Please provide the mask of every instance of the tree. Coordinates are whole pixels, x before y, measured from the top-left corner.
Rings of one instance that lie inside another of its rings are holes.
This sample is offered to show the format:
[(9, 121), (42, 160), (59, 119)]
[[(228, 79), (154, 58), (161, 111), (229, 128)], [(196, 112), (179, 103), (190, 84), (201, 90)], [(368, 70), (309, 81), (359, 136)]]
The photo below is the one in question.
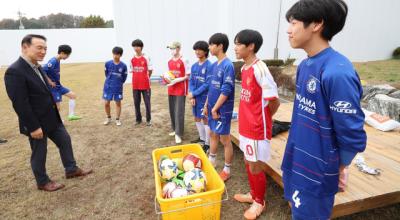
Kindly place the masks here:
[(42, 23), (43, 29), (49, 29), (49, 27), (50, 29), (48, 20), (47, 16), (40, 16), (38, 20), (41, 25)]
[(57, 14), (51, 14), (47, 16), (47, 17), (49, 28), (73, 28), (74, 26), (74, 19), (73, 15), (59, 13)]
[(86, 17), (80, 16), (74, 16), (74, 28), (80, 28), (81, 23), (85, 18)]
[[(49, 29), (72, 28), (113, 28), (113, 20), (108, 20), (110, 21), (105, 22), (103, 18), (99, 16), (90, 15), (89, 17), (77, 16), (72, 15), (68, 14), (59, 13), (57, 14), (51, 14), (46, 16), (42, 16), (37, 19), (35, 18), (30, 18), (22, 17), (22, 22), (26, 30), (27, 29)], [(0, 29), (19, 29), (19, 20), (9, 19), (0, 20)]]
[(83, 19), (80, 25), (81, 28), (105, 28), (106, 26), (106, 24), (104, 20), (101, 16), (90, 15), (90, 16)]
[(113, 28), (114, 27), (114, 23), (113, 20), (108, 20), (105, 25), (106, 28)]
[(18, 29), (19, 25), (19, 22), (16, 21), (12, 19), (4, 19), (0, 21), (0, 29)]
[(42, 29), (46, 27), (46, 24), (41, 22), (39, 19), (35, 19), (35, 18), (28, 19), (24, 17), (22, 19), (23, 26), (24, 24), (25, 29)]

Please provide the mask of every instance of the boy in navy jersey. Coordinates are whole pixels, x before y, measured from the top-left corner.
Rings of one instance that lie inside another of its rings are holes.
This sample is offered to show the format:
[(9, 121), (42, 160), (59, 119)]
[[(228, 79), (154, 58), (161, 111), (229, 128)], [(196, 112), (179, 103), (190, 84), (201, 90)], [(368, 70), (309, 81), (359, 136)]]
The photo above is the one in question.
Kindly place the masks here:
[(194, 63), (191, 68), (191, 73), (189, 81), (189, 89), (188, 98), (193, 107), (192, 109), (194, 118), (199, 135), (199, 139), (191, 142), (194, 143), (199, 143), (203, 144), (203, 148), (206, 153), (209, 149), (210, 129), (207, 122), (207, 118), (203, 114), (203, 110), (206, 99), (207, 99), (208, 89), (207, 79), (209, 75), (211, 64), (211, 62), (207, 59), (209, 54), (208, 43), (204, 41), (198, 41), (193, 45), (193, 49), (198, 59), (198, 62)]
[(111, 117), (110, 102), (114, 99), (116, 106), (116, 125), (118, 126), (122, 125), (120, 120), (121, 108), (121, 101), (123, 98), (123, 84), (127, 77), (127, 68), (126, 64), (119, 60), (123, 53), (123, 49), (120, 47), (114, 47), (112, 51), (113, 55), (113, 59), (105, 63), (105, 75), (106, 79), (104, 84), (103, 93), (103, 98), (105, 101), (105, 111), (107, 115), (107, 119), (105, 120), (104, 125), (108, 125), (111, 121)]
[(229, 40), (226, 34), (216, 33), (209, 38), (209, 48), (212, 55), (216, 56), (217, 60), (212, 66), (208, 83), (209, 88), (207, 100), (203, 109), (204, 115), (207, 115), (211, 132), (210, 133), (211, 142), (209, 156), (210, 161), (215, 167), (216, 163), (216, 154), (219, 141), (224, 145), (224, 150), (225, 162), (224, 167), (220, 174), (221, 179), (225, 181), (229, 179), (231, 175), (230, 173), (230, 169), (233, 158), (233, 149), (230, 136), (230, 131), (231, 121), (234, 104), (235, 77), (233, 64), (226, 54), (229, 44)]
[(342, 186), (346, 185), (346, 168), (358, 152), (364, 151), (366, 146), (366, 135), (363, 128), (364, 122), (364, 115), (360, 106), (360, 101), (362, 94), (362, 87), (358, 76), (351, 63), (347, 58), (330, 47), (329, 42), (344, 26), (348, 10), (344, 0), (300, 0), (291, 7), (286, 15), (289, 25), (288, 31), (289, 41), (293, 48), (302, 48), (309, 56), (298, 65), (296, 81), (296, 93), (292, 118), (292, 123), (282, 164), (284, 191), (285, 197), (291, 204), (293, 219), (329, 219), (331, 215), (335, 196), (338, 191), (339, 181)]
[(75, 116), (76, 95), (74, 92), (67, 88), (62, 85), (60, 79), (60, 61), (68, 59), (72, 52), (72, 48), (68, 45), (60, 45), (58, 48), (58, 54), (54, 57), (49, 60), (44, 66), (43, 64), (43, 69), (46, 74), (46, 78), (50, 86), (50, 90), (56, 103), (58, 110), (60, 110), (60, 104), (62, 100), (62, 96), (67, 96), (69, 99), (69, 111), (68, 120), (72, 121), (73, 120), (78, 120), (82, 118), (76, 115)]

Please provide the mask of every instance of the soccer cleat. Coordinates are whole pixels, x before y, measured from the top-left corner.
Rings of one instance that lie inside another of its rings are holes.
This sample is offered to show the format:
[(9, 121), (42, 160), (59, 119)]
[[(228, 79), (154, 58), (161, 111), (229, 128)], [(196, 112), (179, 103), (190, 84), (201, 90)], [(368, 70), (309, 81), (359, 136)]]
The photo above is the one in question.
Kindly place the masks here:
[(175, 132), (171, 132), (167, 135), (171, 136), (175, 136)]
[(177, 135), (175, 135), (175, 140), (176, 144), (178, 144), (182, 143), (182, 139)]
[(259, 216), (261, 215), (265, 208), (265, 203), (264, 201), (264, 205), (258, 203), (254, 201), (250, 207), (250, 208), (245, 211), (244, 216), (246, 219), (250, 220), (254, 220)]
[(143, 122), (141, 121), (137, 121), (136, 120), (135, 125), (139, 125)]
[(105, 125), (107, 125), (111, 123), (111, 118), (107, 118), (103, 123)]
[(208, 154), (210, 147), (209, 145), (205, 144), (202, 146), (203, 151), (207, 154)]
[(116, 120), (115, 122), (117, 126), (121, 126), (122, 124), (120, 120)]
[(82, 117), (74, 115), (69, 115), (68, 118), (69, 121), (72, 121), (81, 119)]
[(245, 203), (253, 203), (254, 201), (249, 191), (248, 193), (244, 194), (236, 194), (234, 195), (234, 199), (238, 201), (238, 202)]
[(191, 143), (195, 143), (204, 144), (205, 142), (199, 138), (198, 139), (192, 140)]
[(223, 170), (219, 173), (220, 178), (225, 182), (226, 181), (231, 177), (230, 173), (228, 173)]
[(152, 125), (151, 121), (147, 121), (149, 122), (146, 122), (146, 126), (152, 126)]

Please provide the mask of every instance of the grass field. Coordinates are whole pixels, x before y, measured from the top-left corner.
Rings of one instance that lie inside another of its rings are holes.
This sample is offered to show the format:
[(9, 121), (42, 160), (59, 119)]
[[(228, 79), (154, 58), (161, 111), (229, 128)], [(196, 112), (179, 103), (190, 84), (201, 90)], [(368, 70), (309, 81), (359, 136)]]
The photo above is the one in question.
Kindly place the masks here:
[[(130, 85), (125, 85), (122, 115), (122, 126), (118, 127), (113, 124), (108, 126), (102, 125), (105, 115), (101, 98), (104, 79), (103, 64), (99, 63), (75, 64), (62, 65), (62, 83), (78, 94), (76, 114), (83, 116), (83, 120), (71, 122), (66, 121), (65, 125), (72, 138), (74, 153), (79, 166), (94, 169), (95, 173), (83, 179), (65, 179), (60, 157), (54, 144), (49, 142), (47, 161), (47, 170), (51, 178), (66, 185), (65, 189), (51, 193), (42, 192), (37, 190), (31, 170), (29, 160), (31, 152), (27, 138), (18, 133), (17, 118), (6, 95), (3, 80), (0, 84), (0, 137), (8, 139), (8, 143), (0, 146), (0, 219), (136, 219), (157, 219), (154, 210), (154, 197), (155, 191), (151, 157), (152, 150), (159, 147), (174, 145), (174, 140), (167, 135), (170, 130), (166, 88), (156, 83), (152, 84), (152, 107), (153, 127), (134, 126), (133, 102)], [(283, 190), (268, 177), (267, 199), (267, 211), (258, 219), (290, 219), (290, 209), (282, 197)], [(244, 169), (242, 153), (235, 146), (232, 177), (226, 184), (230, 198), (235, 192), (248, 192), (247, 178)], [(341, 218), (341, 220), (388, 219), (398, 219), (400, 215), (400, 204), (377, 209)], [(222, 204), (221, 219), (233, 220), (242, 219), (242, 215), (248, 205), (240, 204), (230, 199)], [(186, 105), (186, 114), (184, 144), (196, 138), (196, 129), (192, 120), (190, 106)], [(61, 115), (65, 120), (67, 115), (68, 102), (63, 101)], [(223, 151), (219, 147), (218, 156), (218, 171), (223, 166), (222, 158)], [(1, 69), (0, 76), (3, 79), (5, 69)]]
[(400, 59), (393, 59), (391, 60), (376, 61), (364, 62), (359, 62), (353, 63), (360, 76), (360, 78), (366, 81), (371, 84), (384, 83), (388, 83), (400, 90)]

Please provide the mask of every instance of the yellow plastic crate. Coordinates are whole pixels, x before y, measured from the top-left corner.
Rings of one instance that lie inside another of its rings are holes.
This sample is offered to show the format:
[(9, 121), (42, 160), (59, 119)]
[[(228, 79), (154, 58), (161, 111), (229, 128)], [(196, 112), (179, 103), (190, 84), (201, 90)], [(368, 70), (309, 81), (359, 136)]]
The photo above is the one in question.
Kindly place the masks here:
[[(152, 153), (153, 164), (154, 168), (156, 193), (155, 200), (155, 209), (157, 214), (162, 216), (163, 220), (220, 220), (220, 212), (223, 192), (226, 190), (225, 185), (209, 161), (206, 155), (199, 144), (190, 144), (188, 145), (183, 145), (167, 147), (155, 149)], [(207, 191), (179, 198), (164, 199), (162, 196), (162, 189), (161, 180), (158, 171), (158, 163), (159, 159), (162, 155), (166, 155), (172, 158), (182, 158), (189, 153), (195, 153), (202, 159), (202, 167), (207, 179)], [(223, 200), (228, 200), (228, 195), (226, 192), (226, 198)]]

